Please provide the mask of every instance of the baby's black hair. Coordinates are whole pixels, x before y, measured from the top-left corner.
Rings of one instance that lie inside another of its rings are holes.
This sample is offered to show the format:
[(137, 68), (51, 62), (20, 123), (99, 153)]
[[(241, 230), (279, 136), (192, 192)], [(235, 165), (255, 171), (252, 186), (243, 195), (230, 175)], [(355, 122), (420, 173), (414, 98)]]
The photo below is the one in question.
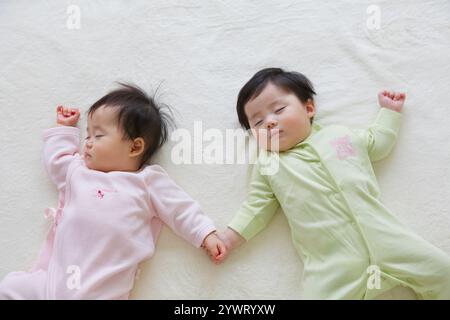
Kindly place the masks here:
[(237, 104), (236, 108), (240, 125), (246, 129), (250, 129), (250, 125), (244, 109), (246, 104), (251, 100), (255, 98), (263, 91), (267, 84), (272, 83), (277, 86), (295, 94), (302, 103), (306, 103), (310, 99), (314, 101), (313, 95), (316, 94), (310, 80), (302, 74), (298, 72), (287, 72), (280, 68), (266, 68), (259, 71), (243, 86), (238, 95)]
[[(141, 160), (140, 167), (146, 163), (156, 151), (160, 149), (165, 142), (167, 141), (170, 127), (174, 125), (171, 110), (167, 105), (161, 104), (157, 104), (154, 97), (150, 97), (140, 88), (134, 85), (129, 84), (119, 83), (120, 88), (112, 91), (107, 94), (94, 103), (88, 110), (88, 116), (92, 116), (95, 111), (102, 106), (114, 108), (117, 108), (117, 121), (124, 134), (124, 139), (134, 140), (135, 138), (142, 137), (145, 142), (145, 148)], [(166, 108), (169, 112), (168, 114), (162, 109)]]

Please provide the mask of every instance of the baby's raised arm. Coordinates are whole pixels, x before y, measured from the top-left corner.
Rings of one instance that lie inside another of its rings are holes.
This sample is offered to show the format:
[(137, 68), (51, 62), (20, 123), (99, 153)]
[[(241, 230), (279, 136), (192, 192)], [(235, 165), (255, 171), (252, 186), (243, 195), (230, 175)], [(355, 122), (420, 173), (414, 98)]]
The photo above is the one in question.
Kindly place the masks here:
[(357, 129), (355, 131), (367, 149), (369, 157), (372, 162), (378, 161), (386, 157), (392, 149), (397, 139), (402, 116), (401, 114), (406, 97), (405, 93), (390, 91), (386, 91), (378, 92), (378, 101), (381, 108), (374, 122), (366, 129)]
[(75, 127), (78, 121), (80, 114), (78, 109), (71, 109), (60, 106), (58, 106), (56, 112), (57, 115), (56, 120), (57, 127), (55, 127), (45, 130), (43, 136), (44, 140), (43, 155), (43, 161), (45, 168), (51, 179), (55, 184), (59, 191), (63, 191), (65, 186), (65, 179), (69, 165), (75, 158), (79, 151), (79, 129)]

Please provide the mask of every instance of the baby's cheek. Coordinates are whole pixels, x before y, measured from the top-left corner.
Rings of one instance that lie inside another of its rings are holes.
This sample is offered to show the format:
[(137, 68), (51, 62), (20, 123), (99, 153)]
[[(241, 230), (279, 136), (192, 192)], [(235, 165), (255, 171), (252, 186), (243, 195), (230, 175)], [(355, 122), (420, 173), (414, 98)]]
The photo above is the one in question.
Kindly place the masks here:
[(304, 124), (304, 122), (302, 118), (298, 116), (292, 116), (290, 117), (286, 117), (284, 123), (285, 121), (285, 125), (286, 125), (290, 128), (298, 128), (303, 126)]

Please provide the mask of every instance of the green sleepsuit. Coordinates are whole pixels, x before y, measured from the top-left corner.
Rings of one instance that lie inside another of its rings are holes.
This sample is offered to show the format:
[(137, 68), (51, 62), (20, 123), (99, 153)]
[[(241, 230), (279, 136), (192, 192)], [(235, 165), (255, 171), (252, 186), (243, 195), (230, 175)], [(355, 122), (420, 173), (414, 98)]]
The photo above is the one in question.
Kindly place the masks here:
[(382, 107), (374, 124), (366, 130), (357, 130), (342, 126), (322, 127), (314, 123), (310, 135), (290, 150), (281, 153), (261, 152), (254, 170), (248, 197), (228, 226), (233, 229), (248, 241), (266, 226), (279, 207), (281, 207), (290, 226), (293, 244), (304, 263), (303, 286), (305, 299), (369, 299), (397, 285), (403, 285), (411, 288), (423, 299), (450, 299), (450, 257), (438, 248), (427, 242), (406, 227), (381, 203), (379, 189), (371, 163), (386, 157), (394, 145), (400, 126), (401, 114)]

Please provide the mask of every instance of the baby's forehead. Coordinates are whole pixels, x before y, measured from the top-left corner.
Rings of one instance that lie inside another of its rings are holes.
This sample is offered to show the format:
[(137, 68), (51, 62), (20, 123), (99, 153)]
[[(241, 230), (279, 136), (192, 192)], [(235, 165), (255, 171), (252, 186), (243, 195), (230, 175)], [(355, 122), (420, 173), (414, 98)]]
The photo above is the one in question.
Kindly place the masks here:
[(246, 103), (244, 107), (245, 112), (249, 115), (255, 114), (262, 110), (275, 105), (284, 101), (288, 97), (292, 95), (293, 93), (286, 89), (275, 85), (270, 82), (264, 89)]
[(117, 108), (112, 107), (108, 106), (101, 106), (93, 112), (88, 116), (88, 126), (91, 124), (96, 126), (101, 125), (109, 126), (112, 125), (116, 125), (117, 123)]

